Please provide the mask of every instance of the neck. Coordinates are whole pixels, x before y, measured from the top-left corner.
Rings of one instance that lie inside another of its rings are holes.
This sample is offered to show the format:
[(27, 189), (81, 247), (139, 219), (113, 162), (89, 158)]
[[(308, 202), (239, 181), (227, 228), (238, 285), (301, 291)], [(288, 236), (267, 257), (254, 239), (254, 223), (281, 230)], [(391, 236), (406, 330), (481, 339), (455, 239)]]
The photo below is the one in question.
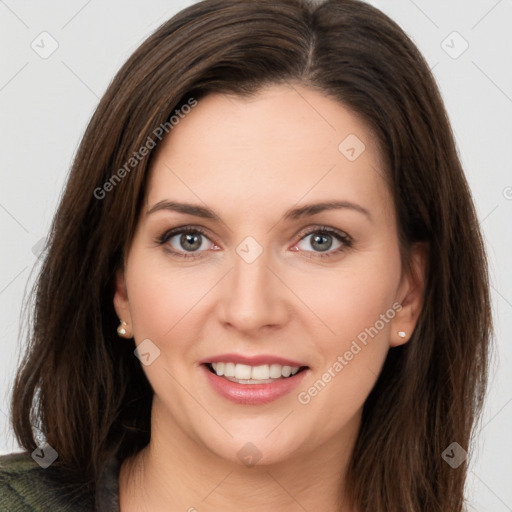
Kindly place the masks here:
[(344, 481), (350, 455), (356, 438), (360, 419), (359, 415), (342, 433), (310, 451), (306, 449), (283, 462), (249, 467), (219, 457), (178, 429), (163, 430), (159, 421), (152, 421), (152, 434), (150, 444), (138, 454), (122, 463), (119, 481), (119, 488), (121, 512), (144, 511), (152, 512), (167, 511), (204, 512), (222, 510), (226, 512), (260, 512), (271, 510), (276, 512), (312, 510), (321, 510), (341, 512), (354, 512), (345, 505)]

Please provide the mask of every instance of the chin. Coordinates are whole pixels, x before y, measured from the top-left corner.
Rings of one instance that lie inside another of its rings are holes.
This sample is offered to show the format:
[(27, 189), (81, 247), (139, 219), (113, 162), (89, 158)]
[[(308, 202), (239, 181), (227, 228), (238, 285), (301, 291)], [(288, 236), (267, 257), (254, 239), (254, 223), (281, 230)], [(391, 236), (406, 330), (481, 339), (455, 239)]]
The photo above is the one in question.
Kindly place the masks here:
[[(266, 422), (261, 428), (243, 429), (243, 433), (237, 432), (232, 427), (228, 430), (234, 435), (233, 439), (227, 435), (222, 435), (212, 438), (210, 433), (205, 433), (201, 440), (204, 447), (220, 459), (236, 465), (249, 468), (273, 465), (287, 462), (308, 451), (308, 439), (306, 435), (302, 442), (290, 435), (290, 432), (277, 433), (277, 429), (273, 432), (269, 429)], [(276, 421), (273, 428), (280, 423)]]

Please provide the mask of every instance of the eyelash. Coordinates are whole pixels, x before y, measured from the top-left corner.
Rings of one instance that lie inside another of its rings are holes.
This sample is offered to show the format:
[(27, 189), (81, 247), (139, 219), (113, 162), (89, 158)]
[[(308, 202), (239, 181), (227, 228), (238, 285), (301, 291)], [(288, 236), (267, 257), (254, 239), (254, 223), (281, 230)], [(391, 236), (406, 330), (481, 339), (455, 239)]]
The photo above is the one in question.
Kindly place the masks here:
[[(338, 254), (352, 247), (353, 242), (350, 236), (343, 232), (326, 226), (318, 226), (301, 233), (296, 245), (306, 237), (313, 234), (324, 234), (332, 236), (343, 244), (338, 248), (334, 250), (324, 252), (314, 251), (301, 251), (304, 252), (311, 252), (315, 255), (306, 256), (313, 258), (328, 258)], [(199, 234), (209, 240), (207, 233), (201, 227), (187, 226), (174, 228), (166, 232), (155, 240), (156, 244), (164, 246), (173, 236), (181, 234)], [(171, 255), (183, 258), (198, 258), (203, 257), (201, 253), (207, 251), (201, 251), (200, 253), (190, 252), (180, 252), (166, 247), (166, 249)]]

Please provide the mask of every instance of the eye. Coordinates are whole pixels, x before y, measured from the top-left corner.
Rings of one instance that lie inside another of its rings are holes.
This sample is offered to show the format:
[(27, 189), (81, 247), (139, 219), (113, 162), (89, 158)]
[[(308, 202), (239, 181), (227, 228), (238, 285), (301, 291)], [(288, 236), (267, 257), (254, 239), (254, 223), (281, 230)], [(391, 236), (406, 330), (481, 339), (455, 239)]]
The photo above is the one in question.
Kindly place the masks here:
[(207, 237), (203, 231), (197, 228), (177, 228), (167, 232), (158, 240), (159, 244), (163, 245), (165, 244), (167, 249), (172, 253), (178, 256), (189, 257), (196, 256), (196, 253), (201, 253), (211, 248), (216, 248), (212, 241)]
[[(168, 231), (157, 239), (158, 244), (165, 246), (165, 249), (173, 255), (181, 257), (201, 257), (206, 250), (219, 250), (220, 248), (208, 238), (203, 230), (199, 228), (183, 227), (179, 227)], [(326, 257), (332, 256), (352, 246), (352, 240), (346, 233), (327, 227), (319, 227), (303, 234), (298, 243), (293, 246), (290, 250), (308, 252), (311, 256)]]
[(352, 245), (352, 242), (350, 238), (347, 234), (331, 228), (321, 227), (309, 232), (302, 236), (301, 240), (291, 249), (312, 253), (319, 253), (314, 256), (328, 257), (344, 250)]

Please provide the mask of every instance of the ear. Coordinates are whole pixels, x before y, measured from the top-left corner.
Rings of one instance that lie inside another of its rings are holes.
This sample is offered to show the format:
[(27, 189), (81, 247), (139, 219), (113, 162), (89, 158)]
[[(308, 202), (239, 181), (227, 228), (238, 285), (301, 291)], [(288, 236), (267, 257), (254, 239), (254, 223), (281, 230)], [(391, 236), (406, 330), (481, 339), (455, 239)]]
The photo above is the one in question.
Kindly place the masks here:
[[(390, 346), (393, 347), (401, 345), (405, 343), (410, 339), (415, 328), (422, 308), (426, 276), (426, 268), (428, 256), (428, 246), (424, 243), (416, 243), (411, 249), (409, 269), (403, 273), (397, 295), (397, 300), (401, 306), (392, 320), (391, 327)], [(397, 333), (406, 333), (403, 337)]]
[(127, 290), (126, 285), (124, 271), (123, 269), (117, 269), (115, 277), (115, 291), (113, 301), (114, 307), (118, 317), (122, 321), (127, 322), (126, 331), (131, 334), (132, 330), (132, 321)]

